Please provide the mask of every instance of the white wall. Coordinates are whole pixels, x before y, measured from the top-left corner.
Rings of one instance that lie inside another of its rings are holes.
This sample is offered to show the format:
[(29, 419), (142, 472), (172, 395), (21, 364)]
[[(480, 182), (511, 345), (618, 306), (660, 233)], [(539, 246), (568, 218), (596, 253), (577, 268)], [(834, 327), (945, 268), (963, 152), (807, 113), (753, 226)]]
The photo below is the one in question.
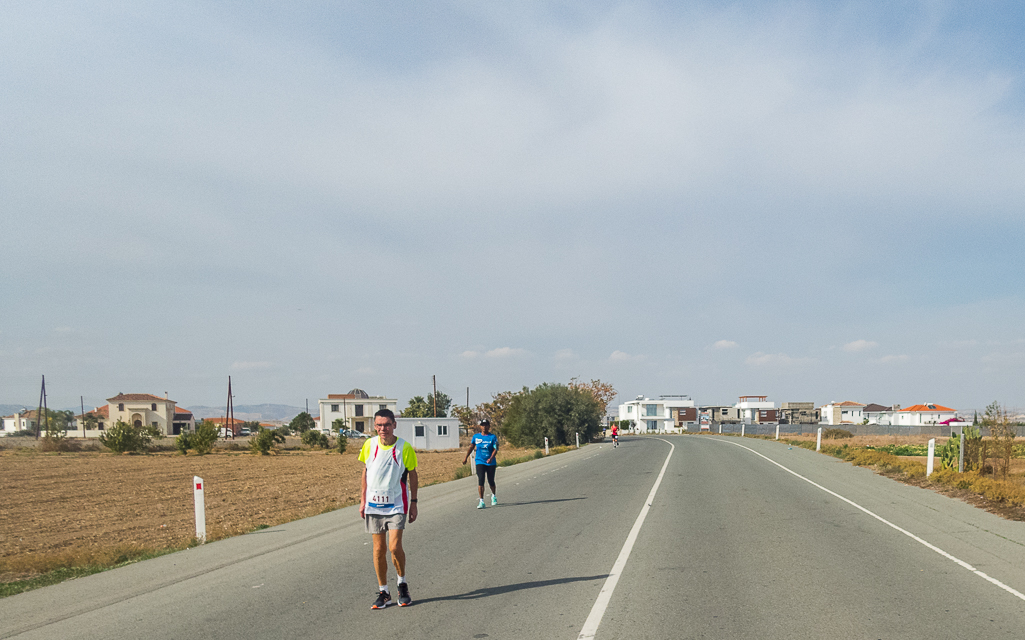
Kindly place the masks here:
[[(395, 435), (411, 443), (418, 450), (428, 450), (451, 449), (459, 448), (459, 420), (455, 418), (396, 418)], [(416, 436), (416, 426), (422, 426), (423, 436)]]

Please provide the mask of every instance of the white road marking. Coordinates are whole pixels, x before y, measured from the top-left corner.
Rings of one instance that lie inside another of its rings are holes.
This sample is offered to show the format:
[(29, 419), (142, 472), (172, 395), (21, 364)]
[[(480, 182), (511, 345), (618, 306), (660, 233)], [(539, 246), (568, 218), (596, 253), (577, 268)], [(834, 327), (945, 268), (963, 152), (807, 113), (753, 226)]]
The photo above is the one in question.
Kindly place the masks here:
[(671, 449), (664, 462), (660, 472), (628, 536), (624, 545), (605, 582), (579, 635), (578, 640), (594, 638), (604, 613), (609, 603), (620, 576), (623, 571), (647, 514), (662, 480), (675, 447), (671, 442), (660, 438), (656, 438), (670, 445)]
[(946, 558), (1022, 600), (1025, 601), (1025, 594), (1020, 592), (983, 572), (914, 534), (891, 522), (864, 507), (792, 470), (745, 445), (727, 440), (714, 439), (717, 441), (726, 442), (747, 450), (761, 457), (796, 477), (801, 479), (863, 512)]

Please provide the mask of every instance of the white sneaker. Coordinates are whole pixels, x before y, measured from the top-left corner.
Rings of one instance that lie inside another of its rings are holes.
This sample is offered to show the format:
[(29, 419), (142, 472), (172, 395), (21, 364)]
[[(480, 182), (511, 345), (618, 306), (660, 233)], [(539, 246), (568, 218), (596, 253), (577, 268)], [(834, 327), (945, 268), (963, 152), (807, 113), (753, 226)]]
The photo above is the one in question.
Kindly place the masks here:
[(478, 505), (477, 504), (477, 509), (482, 509), (486, 508), (485, 501), (482, 499), (480, 499)]

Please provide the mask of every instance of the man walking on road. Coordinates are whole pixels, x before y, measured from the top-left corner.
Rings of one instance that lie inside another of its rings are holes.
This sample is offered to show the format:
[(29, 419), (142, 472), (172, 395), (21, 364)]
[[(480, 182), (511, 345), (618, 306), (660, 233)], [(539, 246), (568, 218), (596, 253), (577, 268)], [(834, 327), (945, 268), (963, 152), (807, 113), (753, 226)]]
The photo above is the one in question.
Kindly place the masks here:
[(392, 411), (384, 408), (375, 414), (374, 425), (379, 435), (365, 441), (358, 460), (366, 465), (362, 471), (360, 516), (365, 520), (366, 531), (372, 535), (374, 563), (379, 586), (378, 596), (372, 606), (373, 610), (386, 608), (392, 602), (387, 579), (387, 553), (389, 549), (398, 578), (398, 606), (406, 606), (412, 603), (405, 577), (405, 555), (402, 544), (402, 535), (407, 522), (412, 523), (417, 519), (417, 494), (418, 490), (417, 459), (415, 451), (409, 443), (395, 436), (395, 417)]
[(497, 466), (497, 460), (498, 440), (496, 435), (490, 433), (490, 421), (486, 417), (480, 421), (481, 433), (473, 435), (462, 464), (466, 464), (470, 454), (476, 450), (475, 459), (476, 472), (478, 477), (478, 484), (479, 502), (477, 508), (481, 509), (485, 508), (484, 493), (484, 483), (486, 475), (492, 494), (490, 503), (494, 506), (498, 504), (496, 492), (495, 473)]

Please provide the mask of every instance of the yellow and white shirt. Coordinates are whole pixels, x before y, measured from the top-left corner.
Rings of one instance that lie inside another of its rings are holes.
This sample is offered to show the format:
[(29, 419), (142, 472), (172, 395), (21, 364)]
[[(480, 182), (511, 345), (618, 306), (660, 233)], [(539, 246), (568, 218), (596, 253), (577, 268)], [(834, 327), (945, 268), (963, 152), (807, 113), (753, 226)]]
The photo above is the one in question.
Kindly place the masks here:
[(407, 484), (408, 471), (417, 469), (417, 458), (413, 446), (399, 437), (392, 446), (387, 446), (382, 443), (379, 436), (375, 436), (364, 443), (358, 459), (366, 465), (367, 484), (365, 513), (370, 514), (390, 515), (408, 513), (410, 496)]

